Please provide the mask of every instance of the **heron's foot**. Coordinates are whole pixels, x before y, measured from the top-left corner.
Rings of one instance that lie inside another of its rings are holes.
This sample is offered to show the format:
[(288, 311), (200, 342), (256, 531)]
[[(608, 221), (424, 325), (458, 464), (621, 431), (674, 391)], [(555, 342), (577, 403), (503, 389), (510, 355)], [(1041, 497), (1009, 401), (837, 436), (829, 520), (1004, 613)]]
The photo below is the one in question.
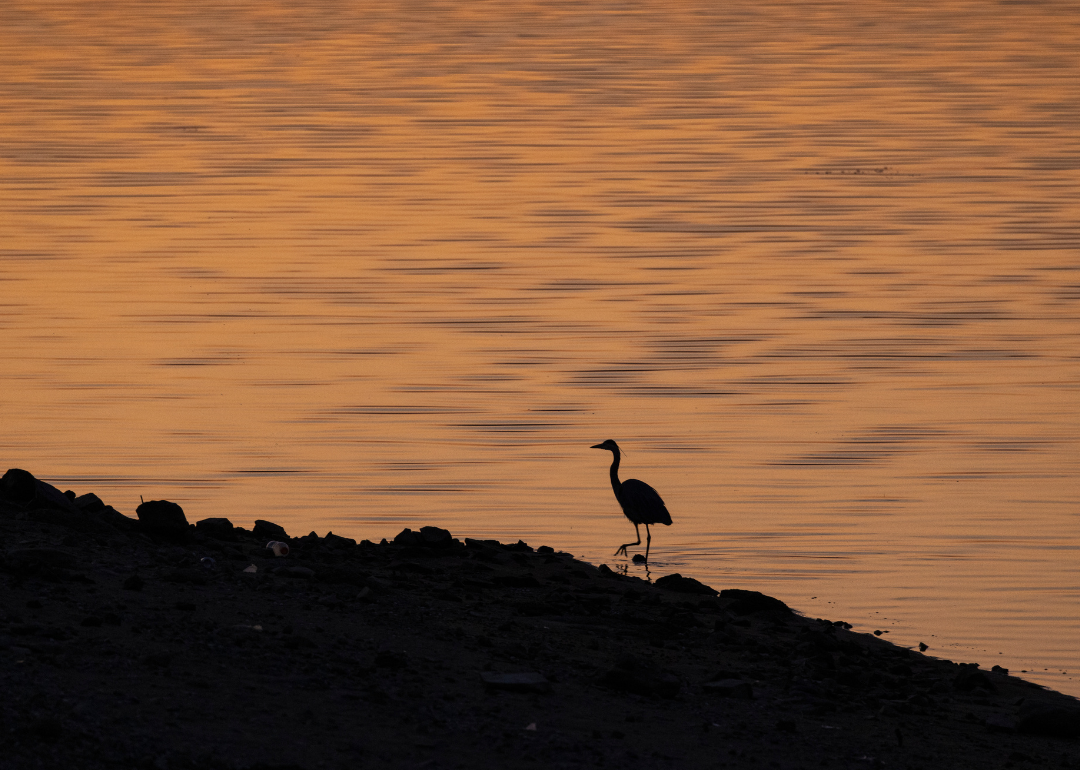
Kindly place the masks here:
[(627, 556), (627, 545), (621, 545), (617, 550), (614, 555), (622, 555)]

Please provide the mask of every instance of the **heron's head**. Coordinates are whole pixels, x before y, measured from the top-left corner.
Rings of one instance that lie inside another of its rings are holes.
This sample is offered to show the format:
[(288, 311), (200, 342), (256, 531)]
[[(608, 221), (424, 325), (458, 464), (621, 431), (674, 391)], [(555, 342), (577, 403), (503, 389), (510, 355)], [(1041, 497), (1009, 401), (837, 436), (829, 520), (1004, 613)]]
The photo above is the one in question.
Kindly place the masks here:
[(614, 440), (609, 439), (600, 444), (594, 445), (591, 448), (613, 451), (614, 452), (618, 452), (619, 448), (617, 444)]

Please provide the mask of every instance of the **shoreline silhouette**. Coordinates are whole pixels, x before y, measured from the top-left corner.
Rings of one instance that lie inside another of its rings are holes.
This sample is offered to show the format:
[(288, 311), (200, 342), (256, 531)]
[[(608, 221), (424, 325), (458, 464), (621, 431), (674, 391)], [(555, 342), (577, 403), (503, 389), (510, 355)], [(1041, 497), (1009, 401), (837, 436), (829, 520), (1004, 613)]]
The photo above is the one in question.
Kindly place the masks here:
[(746, 590), (715, 589), (688, 576), (664, 574), (651, 583), (575, 559), (550, 547), (464, 538), (432, 525), (374, 543), (333, 534), (294, 537), (269, 520), (244, 530), (218, 514), (189, 523), (182, 507), (168, 501), (145, 501), (132, 519), (90, 493), (65, 493), (15, 468), (0, 480), (0, 528), (3, 534), (0, 639), (4, 757), (15, 767), (313, 768), (320, 767), (574, 767), (633, 763), (637, 767), (996, 767), (1031, 763), (1080, 768), (1080, 701), (1016, 677), (908, 649), (825, 619), (804, 617), (777, 598)]

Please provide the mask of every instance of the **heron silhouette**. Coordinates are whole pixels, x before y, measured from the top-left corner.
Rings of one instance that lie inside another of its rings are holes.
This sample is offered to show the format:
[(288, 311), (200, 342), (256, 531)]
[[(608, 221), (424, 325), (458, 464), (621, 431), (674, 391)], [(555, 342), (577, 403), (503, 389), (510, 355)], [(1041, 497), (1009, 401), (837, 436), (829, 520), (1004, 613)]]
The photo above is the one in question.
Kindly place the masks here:
[(610, 470), (610, 479), (615, 496), (625, 515), (635, 526), (637, 541), (621, 545), (614, 554), (627, 555), (627, 547), (641, 545), (639, 525), (645, 524), (647, 536), (645, 559), (647, 564), (651, 540), (650, 524), (658, 524), (670, 525), (672, 520), (663, 500), (653, 487), (636, 479), (619, 480), (618, 471), (621, 456), (619, 447), (615, 441), (610, 439), (591, 447), (613, 452), (613, 460)]

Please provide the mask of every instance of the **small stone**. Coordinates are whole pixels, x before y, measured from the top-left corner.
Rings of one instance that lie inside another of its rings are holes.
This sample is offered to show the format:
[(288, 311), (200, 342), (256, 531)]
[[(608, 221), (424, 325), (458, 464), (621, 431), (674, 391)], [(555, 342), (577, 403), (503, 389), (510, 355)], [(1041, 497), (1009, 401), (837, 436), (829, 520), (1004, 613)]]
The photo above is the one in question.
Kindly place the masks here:
[(722, 697), (745, 700), (752, 700), (754, 697), (752, 683), (739, 679), (723, 679), (716, 681), (707, 682), (702, 686), (705, 692)]
[(1007, 733), (1015, 732), (1017, 728), (1017, 720), (1001, 714), (992, 714), (985, 719), (985, 725), (990, 732)]
[(381, 668), (398, 669), (402, 669), (408, 666), (408, 658), (402, 653), (391, 650), (382, 650), (377, 653), (374, 662), (376, 666)]
[(928, 648), (929, 650), (929, 646), (922, 642), (920, 642), (918, 646), (920, 651), (921, 652), (925, 652)]
[(511, 673), (507, 674), (488, 671), (483, 671), (480, 675), (485, 685), (493, 689), (504, 690), (514, 692), (528, 692), (545, 693), (550, 691), (552, 685), (543, 675), (535, 672)]
[(626, 657), (619, 661), (614, 668), (605, 673), (599, 680), (600, 684), (615, 690), (648, 696), (657, 696), (671, 698), (677, 695), (681, 687), (679, 679), (671, 673), (663, 671), (653, 664), (648, 662)]
[(171, 653), (164, 652), (147, 655), (143, 658), (143, 662), (153, 667), (162, 668), (168, 667), (171, 663), (173, 657)]

